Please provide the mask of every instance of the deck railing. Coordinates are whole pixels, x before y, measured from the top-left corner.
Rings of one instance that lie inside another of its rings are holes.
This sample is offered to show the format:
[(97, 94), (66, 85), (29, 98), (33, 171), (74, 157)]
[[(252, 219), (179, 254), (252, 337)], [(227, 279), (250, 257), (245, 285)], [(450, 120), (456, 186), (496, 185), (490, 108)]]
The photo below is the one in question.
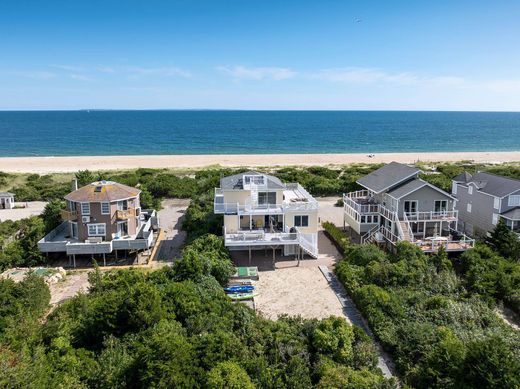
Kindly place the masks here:
[(453, 220), (457, 219), (458, 215), (458, 210), (453, 210), (451, 211), (435, 211), (407, 212), (406, 215), (409, 221), (414, 222), (420, 221), (441, 220)]
[(64, 221), (73, 221), (78, 219), (78, 211), (62, 210), (60, 212), (61, 219)]
[(126, 210), (116, 210), (116, 214), (115, 215), (117, 220), (125, 220), (135, 216), (136, 212), (134, 208), (129, 208)]

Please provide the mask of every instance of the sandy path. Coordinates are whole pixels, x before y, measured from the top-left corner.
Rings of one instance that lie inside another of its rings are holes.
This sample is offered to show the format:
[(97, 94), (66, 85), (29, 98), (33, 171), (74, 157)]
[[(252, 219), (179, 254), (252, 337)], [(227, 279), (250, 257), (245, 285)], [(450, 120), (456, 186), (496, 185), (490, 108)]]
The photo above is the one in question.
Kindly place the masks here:
[(418, 161), (449, 161), (472, 160), (478, 162), (494, 163), (520, 161), (520, 151), (511, 151), (509, 152), (469, 152), (379, 153), (370, 158), (367, 154), (303, 154), (243, 155), (159, 155), (137, 156), (85, 156), (63, 157), (6, 157), (0, 158), (1, 170), (7, 172), (27, 172), (34, 173), (73, 172), (84, 169), (97, 170), (131, 169), (140, 167), (157, 168), (198, 168), (212, 165), (233, 166), (272, 166), (295, 165), (307, 166), (314, 165), (338, 165), (354, 163), (385, 163), (393, 161), (405, 163), (412, 163)]
[(274, 271), (259, 272), (259, 281), (254, 282), (259, 294), (255, 299), (256, 308), (262, 315), (274, 320), (284, 313), (293, 316), (300, 315), (305, 318), (325, 318), (333, 315), (342, 317), (343, 313), (341, 304), (323, 276), (317, 267), (293, 267), (291, 268), (279, 268)]

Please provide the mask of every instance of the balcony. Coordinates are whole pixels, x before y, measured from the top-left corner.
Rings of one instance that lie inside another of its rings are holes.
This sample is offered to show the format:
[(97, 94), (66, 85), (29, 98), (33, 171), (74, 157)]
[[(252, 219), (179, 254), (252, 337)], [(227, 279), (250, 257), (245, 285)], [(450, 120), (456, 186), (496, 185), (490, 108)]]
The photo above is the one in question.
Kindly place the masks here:
[(61, 210), (60, 213), (61, 219), (64, 221), (74, 221), (78, 219), (78, 213), (77, 211)]
[(134, 208), (129, 208), (126, 210), (117, 210), (115, 215), (117, 220), (126, 220), (132, 218), (133, 216), (134, 218), (136, 213)]
[(458, 211), (455, 210), (451, 211), (440, 211), (434, 212), (436, 211), (422, 212), (406, 212), (406, 216), (409, 222), (432, 221), (456, 221), (458, 218)]

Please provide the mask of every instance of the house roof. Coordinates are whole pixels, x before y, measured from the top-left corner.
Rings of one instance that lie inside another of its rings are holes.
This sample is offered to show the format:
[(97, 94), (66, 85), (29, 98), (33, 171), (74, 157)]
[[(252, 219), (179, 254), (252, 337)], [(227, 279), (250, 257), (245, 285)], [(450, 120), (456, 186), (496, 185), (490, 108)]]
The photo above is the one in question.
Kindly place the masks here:
[(471, 174), (467, 172), (463, 172), (452, 179), (453, 181), (458, 182), (467, 183), (470, 179), (471, 181), (472, 176)]
[(0, 197), (13, 197), (14, 195), (13, 193), (7, 192), (0, 192)]
[(270, 189), (284, 189), (285, 187), (284, 183), (276, 177), (254, 171), (250, 171), (238, 174), (221, 178), (220, 183), (221, 189), (234, 189), (243, 190), (243, 176), (248, 175), (265, 176), (267, 181), (267, 187)]
[(125, 185), (110, 181), (98, 181), (82, 187), (68, 194), (64, 199), (77, 202), (109, 202), (131, 198), (136, 197), (140, 194), (141, 191), (135, 188)]
[(389, 195), (396, 199), (399, 199), (424, 187), (429, 187), (436, 191), (441, 193), (448, 197), (453, 198), (450, 194), (431, 184), (419, 178), (407, 182), (400, 186), (388, 192)]
[(484, 193), (494, 196), (500, 197), (504, 197), (510, 194), (520, 190), (520, 181), (515, 179), (510, 178), (496, 175), (490, 173), (480, 172), (472, 176), (470, 180), (466, 183), (475, 185), (478, 190)]
[(520, 220), (520, 207), (517, 207), (501, 214), (501, 216), (511, 220)]
[(417, 175), (420, 171), (419, 169), (395, 162), (392, 162), (357, 180), (357, 183), (370, 190), (376, 193), (382, 192), (404, 181)]

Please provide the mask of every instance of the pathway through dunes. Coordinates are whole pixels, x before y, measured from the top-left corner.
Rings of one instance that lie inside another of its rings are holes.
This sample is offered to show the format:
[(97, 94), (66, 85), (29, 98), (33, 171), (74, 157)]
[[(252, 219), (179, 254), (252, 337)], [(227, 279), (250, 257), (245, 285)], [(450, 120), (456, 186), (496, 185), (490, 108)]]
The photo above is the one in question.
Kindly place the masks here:
[(334, 274), (325, 266), (319, 266), (320, 270), (339, 300), (343, 308), (343, 315), (349, 322), (361, 328), (372, 338), (376, 345), (379, 353), (378, 362), (378, 366), (381, 370), (386, 378), (390, 378), (395, 377), (395, 367), (392, 359), (383, 349), (373, 334), (365, 320), (344, 288)]

